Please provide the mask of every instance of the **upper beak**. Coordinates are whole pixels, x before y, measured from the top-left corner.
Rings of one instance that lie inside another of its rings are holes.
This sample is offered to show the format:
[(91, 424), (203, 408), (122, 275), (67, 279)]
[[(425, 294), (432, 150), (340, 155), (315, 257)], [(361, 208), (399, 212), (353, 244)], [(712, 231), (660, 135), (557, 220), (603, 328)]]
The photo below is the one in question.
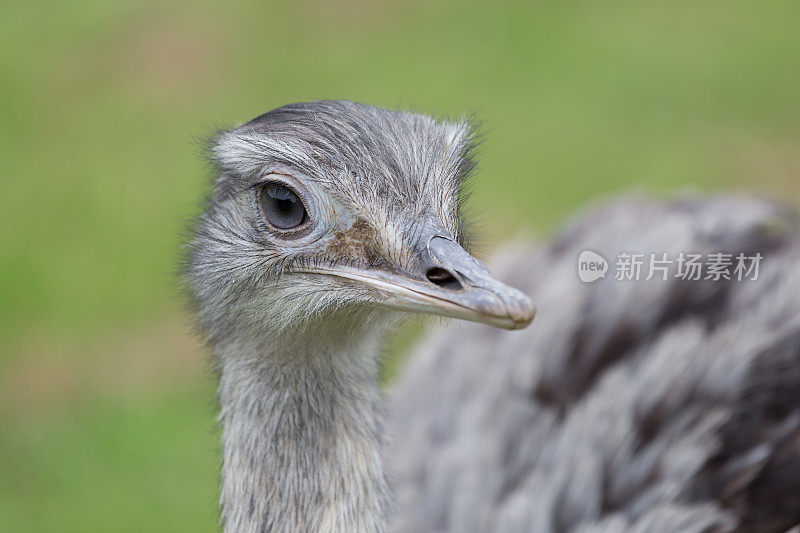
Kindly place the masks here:
[(535, 307), (531, 299), (520, 291), (502, 283), (493, 277), (485, 266), (456, 243), (443, 228), (435, 224), (430, 231), (423, 232), (416, 247), (420, 262), (414, 273), (398, 273), (342, 267), (331, 269), (322, 268), (314, 269), (314, 273), (331, 275), (349, 279), (379, 290), (389, 296), (384, 305), (401, 310), (422, 312), (478, 322), (506, 329), (520, 329), (529, 325), (535, 314)]

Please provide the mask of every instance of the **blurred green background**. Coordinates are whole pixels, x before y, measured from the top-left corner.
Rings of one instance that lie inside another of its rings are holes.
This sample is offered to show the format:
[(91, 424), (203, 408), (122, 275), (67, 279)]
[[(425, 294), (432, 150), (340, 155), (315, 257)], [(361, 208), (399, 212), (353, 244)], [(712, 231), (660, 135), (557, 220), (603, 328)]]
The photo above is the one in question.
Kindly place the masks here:
[[(173, 273), (182, 233), (207, 187), (208, 173), (195, 142), (218, 126), (233, 125), (290, 101), (342, 98), (445, 115), (479, 111), (488, 131), (473, 200), (485, 242), (495, 242), (523, 230), (544, 235), (571, 212), (596, 197), (632, 188), (660, 194), (681, 189), (750, 189), (800, 203), (800, 4), (797, 0), (543, 1), (465, 2), (426, 0), (272, 3), (42, 1), (5, 0), (0, 7), (0, 214), (0, 531), (212, 531), (216, 530), (217, 434), (214, 418), (214, 384), (204, 361), (205, 351), (190, 334)], [(407, 344), (408, 333), (394, 339), (389, 369)]]

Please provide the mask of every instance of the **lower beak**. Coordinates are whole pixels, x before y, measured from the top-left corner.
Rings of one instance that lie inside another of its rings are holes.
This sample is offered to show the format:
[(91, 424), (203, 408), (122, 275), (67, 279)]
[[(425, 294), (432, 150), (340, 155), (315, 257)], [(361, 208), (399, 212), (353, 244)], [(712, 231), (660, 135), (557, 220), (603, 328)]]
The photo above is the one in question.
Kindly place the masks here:
[(535, 306), (527, 295), (495, 279), (481, 262), (476, 259), (450, 238), (442, 235), (433, 235), (428, 239), (423, 252), (426, 256), (421, 262), (422, 268), (419, 276), (344, 267), (333, 269), (321, 268), (309, 269), (304, 272), (340, 277), (376, 289), (387, 296), (383, 304), (391, 308), (405, 311), (420, 312), (478, 322), (505, 329), (520, 329), (529, 325), (535, 314)]

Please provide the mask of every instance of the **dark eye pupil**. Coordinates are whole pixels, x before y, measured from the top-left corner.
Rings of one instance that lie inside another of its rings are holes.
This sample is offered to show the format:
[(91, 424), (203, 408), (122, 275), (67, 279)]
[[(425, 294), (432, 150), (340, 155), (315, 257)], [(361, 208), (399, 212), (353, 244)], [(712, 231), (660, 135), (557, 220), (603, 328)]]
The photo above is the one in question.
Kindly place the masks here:
[(305, 208), (302, 202), (295, 193), (288, 188), (284, 186), (276, 184), (271, 184), (262, 189), (260, 201), (262, 210), (268, 222), (273, 226), (280, 229), (290, 229), (300, 225), (306, 220), (307, 216)]

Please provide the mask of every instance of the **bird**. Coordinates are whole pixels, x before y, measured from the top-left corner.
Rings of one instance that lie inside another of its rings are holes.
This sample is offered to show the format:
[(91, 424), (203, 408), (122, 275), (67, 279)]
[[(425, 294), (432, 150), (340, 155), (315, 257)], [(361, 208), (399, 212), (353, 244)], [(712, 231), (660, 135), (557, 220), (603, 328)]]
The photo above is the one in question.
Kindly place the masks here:
[[(209, 154), (215, 170), (212, 190), (187, 244), (184, 277), (198, 327), (210, 345), (218, 377), (219, 420), (222, 427), (220, 523), (224, 531), (471, 532), (782, 532), (800, 523), (800, 253), (800, 225), (793, 209), (771, 200), (741, 194), (692, 194), (666, 199), (635, 195), (597, 201), (544, 243), (519, 238), (492, 255), (487, 267), (475, 257), (463, 210), (481, 136), (473, 119), (443, 120), (344, 101), (318, 101), (284, 106), (217, 135)], [(763, 257), (754, 279), (681, 277), (677, 260), (662, 272), (644, 272), (641, 281), (616, 279), (614, 258), (637, 251), (648, 257)], [(458, 319), (434, 326), (419, 343), (384, 397), (377, 380), (381, 340), (399, 322), (418, 312)], [(585, 250), (608, 262), (608, 272), (587, 283), (578, 276), (579, 257)]]
[(525, 328), (536, 313), (531, 297), (495, 279), (480, 261), (470, 254), (463, 216), (465, 183), (475, 166), (473, 154), (478, 138), (471, 120), (440, 121), (421, 114), (393, 111), (345, 101), (323, 101), (288, 105), (263, 114), (239, 127), (219, 133), (210, 151), (216, 174), (211, 193), (188, 244), (184, 277), (201, 331), (211, 346), (219, 378), (218, 393), (222, 431), (221, 526), (227, 532), (285, 531), (386, 532), (390, 495), (382, 459), (381, 400), (377, 375), (380, 337), (409, 313), (425, 313), (475, 321), (506, 329)]

